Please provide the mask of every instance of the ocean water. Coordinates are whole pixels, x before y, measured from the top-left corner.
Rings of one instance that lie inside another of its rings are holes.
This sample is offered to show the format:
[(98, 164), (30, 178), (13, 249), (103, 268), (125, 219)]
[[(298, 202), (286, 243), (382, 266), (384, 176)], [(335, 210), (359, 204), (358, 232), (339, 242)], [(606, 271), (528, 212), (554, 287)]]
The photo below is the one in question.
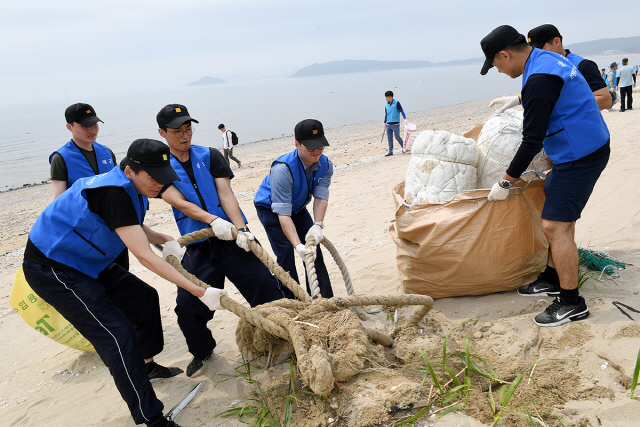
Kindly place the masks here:
[[(165, 104), (176, 103), (186, 105), (191, 116), (201, 122), (195, 125), (194, 143), (222, 148), (221, 132), (216, 128), (220, 122), (237, 133), (241, 144), (293, 134), (294, 125), (304, 118), (317, 118), (328, 128), (377, 119), (382, 123), (384, 116), (384, 92), (391, 89), (411, 119), (412, 112), (518, 92), (521, 84), (520, 78), (513, 80), (492, 70), (485, 77), (479, 74), (481, 64), (464, 66), (430, 68), (299, 78), (283, 78), (204, 86), (185, 87), (178, 90), (67, 100), (32, 105), (10, 106), (0, 104), (0, 124), (3, 134), (0, 144), (0, 192), (49, 179), (49, 155), (69, 140), (71, 135), (65, 126), (64, 111), (68, 105), (77, 102), (87, 102), (93, 106), (104, 123), (100, 125), (98, 141), (112, 149), (119, 161), (124, 155), (131, 142), (138, 138), (159, 138), (155, 115)], [(630, 64), (640, 63), (640, 59), (630, 58)], [(610, 63), (613, 58), (595, 62)]]

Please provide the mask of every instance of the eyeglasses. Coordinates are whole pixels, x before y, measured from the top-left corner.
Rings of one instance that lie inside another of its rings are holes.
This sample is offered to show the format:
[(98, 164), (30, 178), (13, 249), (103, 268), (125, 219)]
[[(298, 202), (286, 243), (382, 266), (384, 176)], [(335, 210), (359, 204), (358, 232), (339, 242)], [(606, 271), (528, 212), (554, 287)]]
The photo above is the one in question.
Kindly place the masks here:
[(325, 147), (323, 146), (319, 147), (318, 147), (314, 149), (308, 149), (307, 147), (307, 151), (310, 153), (316, 152), (317, 151), (321, 152), (323, 151)]
[(185, 135), (190, 136), (193, 134), (194, 129), (195, 128), (191, 127), (186, 130), (182, 131), (178, 130), (179, 131), (172, 131), (168, 130), (168, 132), (172, 133), (175, 137), (180, 138), (184, 137)]

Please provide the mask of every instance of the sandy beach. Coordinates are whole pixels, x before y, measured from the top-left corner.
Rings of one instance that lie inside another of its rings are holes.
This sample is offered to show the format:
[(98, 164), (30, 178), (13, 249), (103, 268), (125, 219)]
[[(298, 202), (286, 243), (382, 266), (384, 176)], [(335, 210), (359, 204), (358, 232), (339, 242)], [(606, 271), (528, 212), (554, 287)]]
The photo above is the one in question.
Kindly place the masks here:
[[(550, 426), (637, 426), (640, 401), (630, 399), (628, 391), (640, 344), (640, 314), (630, 313), (636, 321), (629, 320), (611, 302), (618, 301), (640, 310), (640, 284), (635, 266), (640, 264), (640, 203), (638, 199), (637, 163), (640, 158), (638, 110), (619, 113), (616, 108), (603, 114), (611, 133), (611, 159), (576, 227), (577, 246), (603, 251), (628, 264), (614, 284), (586, 283), (581, 290), (592, 313), (588, 319), (553, 328), (538, 328), (532, 319), (546, 307), (552, 298), (523, 298), (512, 292), (480, 296), (437, 299), (418, 336), (402, 336), (392, 349), (384, 350), (396, 364), (379, 363), (343, 383), (325, 400), (303, 396), (292, 417), (296, 426), (370, 426), (395, 425), (386, 408), (426, 398), (431, 393), (428, 384), (422, 385), (424, 363), (408, 355), (417, 348), (428, 354), (442, 348), (442, 339), (450, 329), (449, 348), (462, 350), (472, 323), (456, 326), (474, 318), (472, 352), (485, 359), (502, 378), (531, 372), (531, 365), (539, 359), (530, 382), (521, 387), (523, 401), (535, 401), (537, 416)], [(9, 304), (12, 282), (33, 222), (52, 198), (49, 184), (0, 193), (0, 330), (5, 344), (0, 351), (0, 426), (135, 426), (108, 372), (96, 353), (85, 353), (57, 344), (27, 326)], [(380, 120), (327, 129), (326, 135), (331, 145), (324, 152), (336, 165), (324, 232), (337, 248), (348, 268), (357, 294), (388, 295), (402, 294), (396, 262), (396, 247), (388, 232), (395, 211), (390, 189), (404, 180), (410, 154), (386, 156), (386, 136), (381, 143), (383, 126)], [(234, 333), (239, 319), (231, 313), (219, 310), (209, 325), (217, 342), (215, 354), (197, 378), (183, 375), (154, 383), (154, 389), (168, 410), (181, 401), (199, 381), (204, 382), (196, 397), (175, 420), (181, 427), (241, 425), (236, 418), (216, 418), (216, 414), (244, 404), (257, 389), (244, 376)], [(272, 255), (267, 238), (256, 215), (252, 200), (273, 159), (293, 148), (292, 136), (235, 147), (234, 155), (243, 162), (239, 170), (233, 162), (233, 189), (254, 233)], [(185, 368), (191, 359), (174, 314), (176, 287), (150, 272), (131, 256), (131, 271), (159, 290), (165, 338), (164, 351), (155, 358), (160, 364)], [(490, 117), (489, 99), (407, 114), (419, 131), (430, 129), (462, 134)], [(467, 408), (435, 421), (436, 426), (479, 426), (492, 424), (488, 402), (478, 393), (470, 398)], [(144, 223), (157, 231), (180, 236), (168, 205), (153, 199)], [(251, 373), (265, 387), (281, 388), (288, 381), (289, 363)], [(368, 316), (367, 323), (389, 331), (393, 327), (383, 306)], [(328, 261), (335, 295), (346, 295), (339, 269)], [(531, 425), (528, 420), (513, 415), (500, 426)], [(194, 135), (193, 144), (205, 145), (218, 135)], [(244, 301), (229, 282), (227, 288), (234, 299)], [(434, 417), (414, 425), (433, 425)]]

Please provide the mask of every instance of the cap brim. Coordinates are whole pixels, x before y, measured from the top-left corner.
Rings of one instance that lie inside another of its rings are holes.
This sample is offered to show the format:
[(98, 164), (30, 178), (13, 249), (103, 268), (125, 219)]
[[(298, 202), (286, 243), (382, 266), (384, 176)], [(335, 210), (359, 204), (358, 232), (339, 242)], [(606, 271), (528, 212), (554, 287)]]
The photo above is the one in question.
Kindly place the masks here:
[(318, 148), (322, 146), (329, 146), (329, 144), (325, 136), (321, 136), (321, 137), (300, 141), (299, 142), (305, 146), (308, 149), (312, 150)]
[(493, 67), (493, 57), (489, 58), (486, 58), (480, 73), (482, 75), (486, 75), (489, 69)]
[(171, 184), (175, 181), (180, 181), (179, 177), (174, 170), (169, 164), (165, 166), (155, 167), (147, 167), (145, 166), (141, 168), (146, 171), (155, 181), (163, 185)]
[(185, 122), (190, 121), (197, 123), (199, 123), (198, 121), (188, 116), (180, 116), (165, 125), (167, 127), (173, 129), (177, 129), (185, 123)]
[(534, 48), (542, 49), (546, 43), (546, 41), (542, 41), (544, 42), (531, 43), (527, 43), (530, 44), (528, 45)]
[(77, 122), (78, 123), (83, 126), (88, 127), (93, 125), (97, 123), (98, 122), (105, 123), (96, 116), (90, 116)]

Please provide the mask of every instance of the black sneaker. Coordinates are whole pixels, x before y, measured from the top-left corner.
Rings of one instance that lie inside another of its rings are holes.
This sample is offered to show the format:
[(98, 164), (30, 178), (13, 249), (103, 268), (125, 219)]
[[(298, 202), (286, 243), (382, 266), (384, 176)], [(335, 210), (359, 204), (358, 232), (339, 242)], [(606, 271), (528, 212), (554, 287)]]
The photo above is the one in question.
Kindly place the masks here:
[(154, 364), (153, 368), (148, 372), (149, 380), (153, 382), (155, 380), (171, 378), (180, 374), (183, 373), (183, 370), (177, 367), (165, 367), (158, 364), (154, 362), (149, 362)]
[(394, 155), (393, 154), (392, 152), (385, 154), (385, 157), (390, 156)]
[(579, 302), (575, 305), (566, 303), (561, 297), (557, 297), (550, 306), (546, 308), (544, 312), (535, 317), (534, 321), (538, 326), (547, 327), (558, 326), (571, 321), (576, 321), (584, 319), (589, 316), (589, 310), (583, 297), (579, 297)]
[(168, 420), (166, 417), (162, 416), (162, 417), (155, 421), (149, 424), (146, 425), (149, 427), (181, 427), (178, 425), (173, 421)]
[(204, 366), (204, 362), (208, 360), (213, 354), (213, 349), (203, 357), (198, 357), (194, 356), (193, 360), (192, 360), (187, 367), (186, 374), (188, 377), (192, 377), (196, 373)]
[(518, 294), (522, 296), (555, 296), (560, 294), (560, 286), (551, 283), (544, 277), (544, 273), (540, 273), (537, 279), (530, 284), (520, 287), (517, 291)]

